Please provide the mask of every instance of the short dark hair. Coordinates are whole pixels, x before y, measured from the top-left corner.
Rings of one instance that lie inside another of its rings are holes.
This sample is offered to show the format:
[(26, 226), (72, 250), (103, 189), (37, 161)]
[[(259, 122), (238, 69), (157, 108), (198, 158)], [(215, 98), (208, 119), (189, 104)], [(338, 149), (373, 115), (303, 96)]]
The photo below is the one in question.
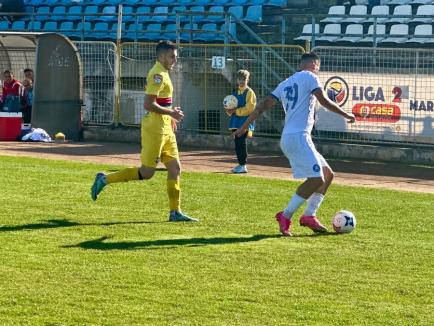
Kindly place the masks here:
[(25, 70), (24, 68), (24, 73), (28, 72), (32, 72), (33, 74), (33, 70), (30, 68), (26, 68)]
[(164, 40), (161, 41), (160, 40), (156, 47), (156, 53), (157, 57), (161, 54), (166, 52), (170, 50), (177, 50), (178, 48), (178, 46), (174, 43), (170, 41)]
[(3, 75), (8, 74), (14, 75), (13, 74), (10, 70), (6, 70), (3, 72)]
[(316, 53), (312, 52), (306, 52), (308, 53), (304, 53), (301, 57), (301, 62), (314, 61), (320, 61), (320, 58)]

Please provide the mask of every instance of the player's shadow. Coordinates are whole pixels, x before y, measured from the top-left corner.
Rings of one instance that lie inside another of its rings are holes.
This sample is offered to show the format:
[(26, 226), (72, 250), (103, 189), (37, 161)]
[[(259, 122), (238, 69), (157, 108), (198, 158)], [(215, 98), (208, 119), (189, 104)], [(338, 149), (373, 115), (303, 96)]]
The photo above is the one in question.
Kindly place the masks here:
[(144, 221), (109, 222), (101, 223), (81, 223), (72, 221), (65, 219), (48, 219), (50, 220), (45, 220), (40, 223), (35, 223), (19, 225), (9, 226), (0, 226), (0, 232), (16, 231), (29, 230), (46, 229), (55, 228), (60, 228), (80, 226), (107, 226), (129, 224), (139, 224), (162, 223), (166, 223), (165, 221), (160, 222)]
[(248, 237), (225, 237), (203, 238), (170, 239), (162, 240), (138, 241), (134, 241), (130, 242), (126, 241), (114, 242), (104, 242), (112, 237), (106, 236), (93, 240), (91, 240), (82, 242), (75, 245), (63, 246), (65, 248), (77, 248), (106, 251), (111, 250), (133, 250), (144, 249), (173, 248), (181, 246), (195, 247), (199, 246), (218, 245), (252, 242), (259, 241), (265, 239), (278, 238), (282, 236), (278, 235), (264, 235), (255, 235)]

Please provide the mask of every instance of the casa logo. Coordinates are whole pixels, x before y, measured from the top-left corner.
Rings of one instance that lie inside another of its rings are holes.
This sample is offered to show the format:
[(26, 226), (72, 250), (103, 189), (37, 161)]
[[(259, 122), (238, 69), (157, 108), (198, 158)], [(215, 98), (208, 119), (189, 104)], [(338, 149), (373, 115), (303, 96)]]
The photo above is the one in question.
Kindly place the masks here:
[(344, 79), (335, 75), (327, 80), (325, 84), (324, 89), (326, 91), (328, 98), (340, 106), (342, 106), (347, 102), (349, 94), (349, 89), (348, 85)]
[(360, 103), (353, 106), (352, 111), (356, 118), (356, 121), (381, 122), (390, 123), (395, 123), (400, 120), (401, 114), (400, 108), (396, 105), (386, 104), (374, 104)]

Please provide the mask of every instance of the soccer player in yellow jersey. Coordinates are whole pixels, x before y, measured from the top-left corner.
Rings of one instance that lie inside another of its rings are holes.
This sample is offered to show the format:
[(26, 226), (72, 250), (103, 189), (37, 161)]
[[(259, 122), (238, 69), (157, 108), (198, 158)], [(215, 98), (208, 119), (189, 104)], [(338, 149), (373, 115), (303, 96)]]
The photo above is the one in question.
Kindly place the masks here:
[(181, 196), (180, 183), (180, 177), (181, 169), (176, 139), (174, 132), (177, 123), (183, 119), (185, 113), (178, 107), (172, 106), (173, 85), (169, 76), (169, 72), (177, 62), (178, 54), (178, 47), (170, 41), (160, 41), (156, 48), (157, 61), (147, 75), (147, 83), (145, 91), (145, 108), (149, 113), (143, 117), (141, 124), (141, 140), (142, 148), (140, 157), (142, 162), (140, 167), (127, 168), (110, 174), (98, 173), (91, 189), (91, 196), (94, 201), (105, 186), (112, 183), (136, 180), (145, 180), (153, 177), (158, 162), (161, 161), (166, 167), (168, 172), (167, 181), (167, 190), (170, 208), (169, 221), (199, 221), (196, 219), (188, 216), (180, 210), (180, 200)]

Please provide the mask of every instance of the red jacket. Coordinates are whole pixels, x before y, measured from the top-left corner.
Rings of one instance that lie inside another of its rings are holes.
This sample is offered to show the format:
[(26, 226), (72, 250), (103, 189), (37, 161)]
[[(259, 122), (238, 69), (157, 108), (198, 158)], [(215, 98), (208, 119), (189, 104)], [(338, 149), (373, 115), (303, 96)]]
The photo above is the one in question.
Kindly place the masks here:
[(21, 83), (18, 81), (14, 79), (11, 79), (13, 80), (9, 83), (3, 82), (3, 87), (2, 100), (3, 102), (8, 95), (18, 96), (20, 95), (20, 91)]

